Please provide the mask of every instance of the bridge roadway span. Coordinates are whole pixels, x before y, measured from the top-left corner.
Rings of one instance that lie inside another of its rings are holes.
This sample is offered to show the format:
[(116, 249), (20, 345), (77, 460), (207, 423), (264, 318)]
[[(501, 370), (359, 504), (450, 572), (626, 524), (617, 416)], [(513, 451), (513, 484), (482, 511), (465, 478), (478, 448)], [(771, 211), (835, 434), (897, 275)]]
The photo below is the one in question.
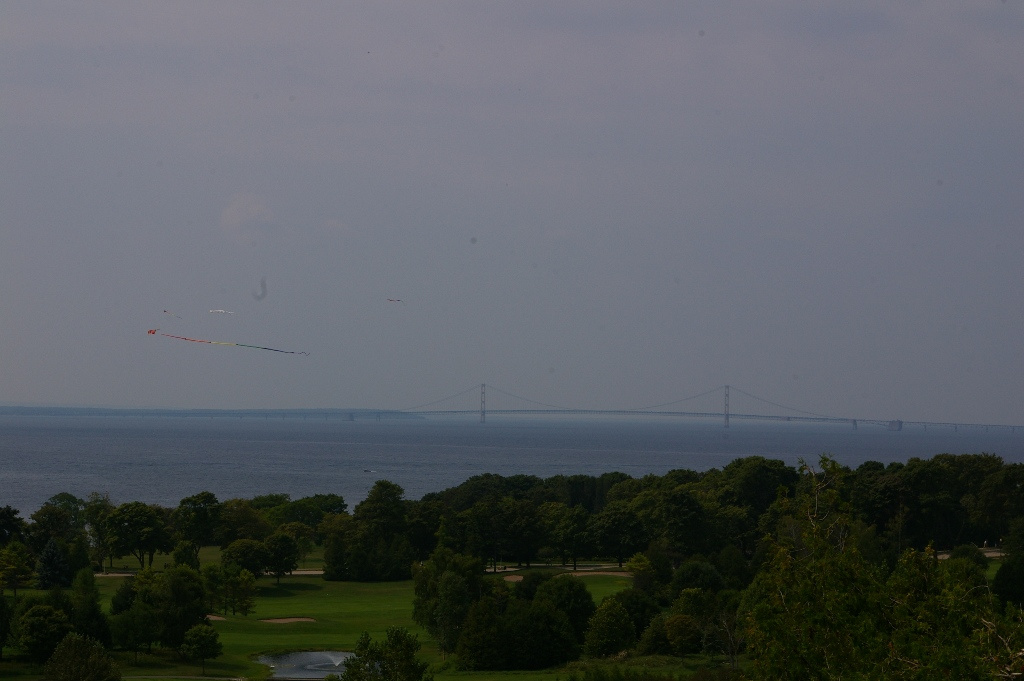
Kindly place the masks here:
[(728, 422), (734, 419), (743, 420), (835, 424), (845, 424), (856, 428), (861, 424), (881, 426), (891, 430), (901, 430), (904, 426), (940, 427), (957, 429), (1005, 429), (1015, 433), (1017, 425), (966, 423), (865, 419), (804, 415), (791, 416), (736, 413), (633, 410), (557, 409), (467, 409), (465, 410), (411, 410), (398, 413), (432, 416), (480, 415), (482, 420), (485, 415), (562, 416), (592, 415), (599, 416), (673, 417), (688, 418), (721, 419), (728, 428)]

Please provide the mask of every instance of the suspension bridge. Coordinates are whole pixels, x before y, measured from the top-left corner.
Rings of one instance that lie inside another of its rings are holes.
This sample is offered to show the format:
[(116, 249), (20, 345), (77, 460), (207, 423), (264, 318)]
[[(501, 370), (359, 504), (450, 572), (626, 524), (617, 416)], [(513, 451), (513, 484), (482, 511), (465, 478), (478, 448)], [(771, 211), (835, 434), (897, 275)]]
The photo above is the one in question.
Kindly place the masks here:
[(402, 409), (372, 409), (307, 408), (289, 409), (145, 409), (61, 407), (0, 407), (0, 416), (48, 415), (53, 416), (136, 416), (257, 418), (270, 419), (378, 420), (397, 418), (444, 417), (477, 419), (486, 424), (488, 416), (519, 417), (567, 417), (691, 419), (720, 422), (727, 429), (733, 421), (785, 422), (840, 425), (856, 429), (861, 426), (880, 427), (894, 432), (913, 427), (1014, 432), (1019, 428), (1024, 432), (1024, 425), (919, 421), (893, 419), (841, 417), (802, 410), (751, 394), (735, 386), (724, 385), (678, 400), (642, 407), (618, 409), (597, 409), (553, 405), (519, 396), (489, 384), (476, 384), (459, 392), (422, 404)]
[[(405, 414), (425, 416), (479, 416), (480, 423), (485, 423), (488, 415), (513, 416), (606, 416), (629, 417), (668, 417), (719, 420), (726, 429), (732, 420), (749, 421), (768, 421), (846, 425), (855, 429), (862, 425), (882, 427), (892, 431), (900, 431), (906, 426), (937, 427), (954, 429), (1004, 429), (1015, 431), (1018, 426), (998, 424), (917, 421), (905, 421), (897, 419), (857, 418), (826, 415), (798, 409), (756, 396), (734, 386), (725, 385), (688, 397), (660, 404), (630, 409), (592, 409), (561, 406), (543, 403), (513, 394), (488, 384), (478, 384), (454, 394), (423, 404), (398, 411)], [(495, 395), (500, 399), (496, 402), (502, 406), (495, 406)], [(488, 405), (489, 395), (493, 401)]]

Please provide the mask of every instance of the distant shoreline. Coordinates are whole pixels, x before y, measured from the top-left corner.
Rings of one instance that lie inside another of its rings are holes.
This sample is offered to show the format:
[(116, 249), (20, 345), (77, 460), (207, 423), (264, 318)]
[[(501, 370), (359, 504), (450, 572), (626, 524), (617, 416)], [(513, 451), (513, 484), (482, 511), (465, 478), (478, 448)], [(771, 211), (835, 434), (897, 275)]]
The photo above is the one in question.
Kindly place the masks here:
[(370, 409), (366, 408), (350, 409), (325, 408), (281, 409), (185, 409), (149, 408), (61, 407), (0, 406), (0, 416), (73, 418), (78, 417), (98, 417), (113, 418), (120, 417), (187, 418), (307, 418), (338, 420), (423, 419), (421, 415), (394, 409)]

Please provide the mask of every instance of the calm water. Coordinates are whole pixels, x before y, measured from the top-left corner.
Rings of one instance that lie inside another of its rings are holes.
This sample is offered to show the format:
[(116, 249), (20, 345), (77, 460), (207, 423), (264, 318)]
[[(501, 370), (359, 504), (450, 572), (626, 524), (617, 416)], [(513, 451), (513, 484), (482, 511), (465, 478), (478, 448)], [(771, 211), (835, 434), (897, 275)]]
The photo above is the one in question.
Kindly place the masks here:
[(0, 416), (0, 506), (10, 504), (27, 516), (55, 493), (68, 492), (84, 498), (94, 491), (109, 493), (114, 504), (137, 500), (175, 507), (183, 497), (208, 489), (221, 500), (282, 491), (296, 498), (317, 493), (340, 493), (352, 508), (379, 478), (401, 484), (410, 500), (457, 485), (477, 473), (530, 474), (546, 478), (560, 474), (599, 474), (617, 470), (635, 477), (681, 468), (699, 470), (721, 467), (739, 456), (762, 455), (794, 464), (801, 458), (814, 462), (824, 452), (853, 467), (867, 460), (888, 462), (943, 453), (993, 453), (1010, 462), (1024, 462), (1024, 431), (908, 427), (898, 433), (865, 424), (859, 427), (734, 422), (728, 430), (719, 423), (688, 420), (651, 422), (506, 420), (491, 416), (487, 424), (448, 420), (325, 420), (297, 418), (215, 418), (132, 415), (121, 416)]

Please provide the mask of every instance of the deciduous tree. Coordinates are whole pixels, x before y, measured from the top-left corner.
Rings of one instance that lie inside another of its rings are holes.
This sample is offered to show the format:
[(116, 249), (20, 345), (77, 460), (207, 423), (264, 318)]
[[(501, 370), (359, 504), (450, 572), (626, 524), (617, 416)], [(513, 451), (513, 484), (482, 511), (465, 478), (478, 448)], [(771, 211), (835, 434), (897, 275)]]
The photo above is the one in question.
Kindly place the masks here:
[(574, 631), (577, 643), (583, 644), (587, 626), (596, 609), (596, 605), (590, 592), (581, 579), (568, 575), (555, 577), (539, 585), (533, 600), (538, 601), (548, 601), (557, 609), (565, 614)]
[(181, 538), (196, 547), (210, 545), (214, 543), (217, 530), (221, 520), (221, 504), (213, 493), (205, 491), (183, 498), (171, 516), (175, 527)]
[(20, 512), (9, 505), (0, 507), (0, 547), (4, 547), (10, 542), (14, 540), (23, 541), (26, 529), (26, 523), (20, 516)]
[(149, 557), (150, 566), (157, 551), (170, 549), (170, 536), (160, 512), (157, 508), (137, 501), (120, 504), (107, 516), (106, 525), (112, 553), (117, 556), (132, 555), (139, 561), (140, 570), (146, 566), (146, 557)]
[(11, 540), (0, 551), (0, 597), (2, 597), (5, 589), (11, 589), (14, 595), (17, 596), (17, 590), (29, 585), (33, 572), (33, 562), (28, 547), (19, 541)]
[(154, 607), (141, 600), (137, 600), (128, 608), (111, 616), (111, 630), (113, 642), (123, 650), (133, 653), (136, 664), (138, 660), (138, 653), (143, 646), (150, 648), (153, 642), (159, 639), (160, 627), (157, 619), (158, 615)]
[(98, 568), (102, 569), (104, 561), (113, 558), (110, 552), (111, 544), (108, 532), (107, 518), (115, 507), (106, 493), (92, 492), (85, 504), (83, 513), (90, 542), (91, 555)]
[(426, 673), (428, 663), (419, 661), (416, 656), (420, 648), (418, 640), (404, 628), (388, 627), (384, 642), (374, 642), (365, 631), (357, 643), (353, 656), (346, 660), (345, 668), (341, 677), (342, 681), (428, 681), (433, 677)]
[(221, 561), (222, 565), (234, 564), (258, 577), (264, 573), (269, 560), (269, 553), (265, 544), (261, 541), (250, 539), (240, 539), (233, 542), (224, 549), (221, 554)]
[(281, 532), (276, 532), (263, 541), (267, 556), (265, 566), (268, 572), (275, 576), (279, 585), (282, 576), (289, 573), (298, 566), (299, 556), (298, 542), (291, 535)]
[(62, 639), (72, 630), (72, 626), (65, 613), (49, 605), (34, 605), (21, 615), (17, 623), (18, 639), (18, 645), (34, 662), (41, 663), (48, 659)]
[(183, 641), (179, 649), (183, 657), (190, 660), (199, 660), (201, 664), (201, 673), (205, 675), (205, 661), (219, 657), (223, 651), (223, 647), (220, 641), (218, 632), (209, 624), (199, 624), (192, 627), (185, 633)]
[(607, 598), (597, 607), (594, 615), (591, 619), (584, 643), (584, 652), (587, 656), (598, 658), (615, 654), (633, 645), (636, 639), (636, 632), (632, 621), (626, 609), (615, 599)]
[(482, 564), (479, 559), (456, 553), (440, 546), (433, 552), (428, 560), (413, 566), (414, 591), (413, 610), (413, 619), (427, 630), (436, 641), (442, 653), (447, 654), (455, 650), (465, 619), (472, 604), (480, 595)]

